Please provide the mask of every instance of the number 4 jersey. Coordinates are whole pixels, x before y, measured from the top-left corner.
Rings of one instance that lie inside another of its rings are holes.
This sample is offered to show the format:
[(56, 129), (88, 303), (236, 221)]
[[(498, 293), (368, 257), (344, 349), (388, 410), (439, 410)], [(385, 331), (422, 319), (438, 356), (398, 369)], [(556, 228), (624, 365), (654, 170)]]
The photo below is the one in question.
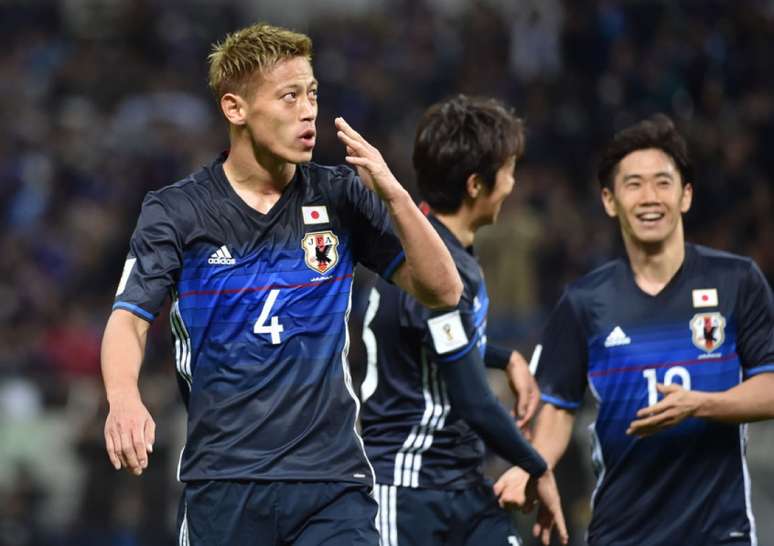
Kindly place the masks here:
[(565, 409), (579, 408), (587, 385), (598, 404), (598, 417), (591, 429), (597, 486), (592, 497), (593, 516), (588, 533), (589, 544), (604, 546), (706, 546), (724, 544), (755, 544), (755, 526), (750, 504), (750, 485), (745, 458), (746, 427), (693, 418), (655, 435), (639, 439), (624, 433), (638, 410), (663, 398), (656, 390), (656, 384), (679, 384), (685, 388), (702, 391), (725, 391), (756, 374), (774, 371), (774, 307), (770, 287), (752, 260), (687, 244), (683, 267), (657, 296), (647, 295), (636, 285), (628, 261), (619, 259), (589, 274), (569, 287), (551, 316), (544, 334), (537, 375), (544, 401)]
[(404, 259), (400, 243), (389, 227), (388, 213), (377, 196), (362, 185), (350, 168), (322, 167), (314, 164), (298, 165), (294, 178), (267, 215), (250, 208), (234, 191), (224, 175), (222, 157), (185, 180), (146, 195), (113, 307), (152, 321), (171, 293), (171, 322), (179, 379), (188, 411), (188, 433), (179, 471), (182, 481), (220, 479), (348, 481), (371, 484), (374, 477), (355, 428), (357, 408), (346, 361), (348, 346), (347, 324), (354, 263), (360, 262), (388, 279)]

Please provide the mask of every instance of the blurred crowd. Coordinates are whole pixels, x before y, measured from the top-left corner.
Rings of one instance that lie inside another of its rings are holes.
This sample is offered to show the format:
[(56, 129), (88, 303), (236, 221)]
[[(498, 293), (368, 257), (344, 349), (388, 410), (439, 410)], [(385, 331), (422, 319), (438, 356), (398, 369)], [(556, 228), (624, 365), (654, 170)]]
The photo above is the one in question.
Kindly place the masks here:
[[(422, 111), (433, 102), (458, 92), (495, 96), (509, 103), (525, 120), (528, 134), (527, 155), (517, 168), (517, 186), (497, 225), (486, 229), (478, 246), (491, 294), (490, 338), (528, 352), (565, 284), (621, 251), (616, 227), (603, 213), (594, 176), (596, 154), (615, 130), (659, 110), (672, 115), (688, 138), (696, 168), (694, 205), (686, 220), (689, 240), (754, 257), (771, 283), (774, 279), (774, 85), (770, 50), (774, 33), (774, 4), (771, 0), (634, 2), (547, 0), (386, 0), (373, 7), (360, 0), (336, 0), (327, 10), (299, 0), (287, 2), (128, 0), (0, 1), (0, 546), (151, 546), (173, 544), (178, 485), (173, 478), (186, 427), (174, 375), (167, 320), (162, 314), (152, 329), (140, 386), (160, 429), (149, 471), (139, 479), (114, 472), (103, 451), (102, 429), (106, 412), (99, 373), (99, 343), (143, 195), (186, 175), (228, 146), (225, 126), (206, 87), (206, 58), (210, 44), (227, 32), (259, 20), (290, 25), (313, 36), (320, 93), (316, 162), (341, 164), (344, 154), (334, 136), (333, 117), (341, 114), (380, 149), (400, 180), (414, 190), (411, 161), (414, 127)], [(774, 479), (774, 463), (752, 459), (753, 482)], [(770, 425), (755, 430), (774, 447)], [(759, 514), (771, 499), (756, 499)], [(566, 489), (578, 488), (577, 471)], [(760, 524), (762, 544), (768, 528)]]

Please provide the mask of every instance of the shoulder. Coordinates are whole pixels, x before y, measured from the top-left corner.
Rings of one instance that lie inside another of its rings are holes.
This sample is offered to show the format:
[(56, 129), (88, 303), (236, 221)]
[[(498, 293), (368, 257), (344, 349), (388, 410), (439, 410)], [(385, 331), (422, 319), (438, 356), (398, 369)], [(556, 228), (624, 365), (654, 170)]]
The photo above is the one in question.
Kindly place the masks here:
[(150, 199), (171, 207), (181, 203), (189, 202), (193, 199), (201, 199), (201, 197), (211, 194), (212, 190), (212, 181), (210, 176), (206, 169), (200, 169), (186, 177), (159, 189), (148, 192), (145, 199)]
[(566, 289), (565, 295), (571, 299), (574, 304), (579, 304), (590, 298), (606, 294), (612, 289), (615, 281), (627, 272), (628, 266), (623, 258), (619, 258), (604, 264), (569, 284)]
[(212, 181), (206, 169), (201, 169), (182, 179), (161, 188), (147, 193), (143, 201), (143, 214), (148, 214), (152, 211), (157, 211), (163, 213), (166, 219), (176, 224), (184, 223), (192, 218), (196, 217), (197, 211), (215, 198)]
[(476, 296), (483, 282), (483, 276), (480, 265), (477, 259), (463, 249), (457, 247), (449, 246), (449, 251), (456, 266), (464, 286), (464, 295), (468, 294), (471, 300)]
[(301, 175), (300, 180), (306, 187), (306, 191), (314, 195), (324, 196), (332, 206), (342, 212), (349, 212), (352, 204), (360, 201), (367, 190), (359, 180), (354, 169), (344, 165), (328, 166), (311, 162), (299, 165)]
[(756, 267), (752, 258), (700, 245), (688, 244), (687, 251), (694, 254), (702, 269), (712, 268), (712, 270), (727, 273), (740, 272), (745, 273)]
[(311, 162), (302, 164), (298, 167), (304, 175), (304, 179), (313, 185), (332, 186), (334, 187), (342, 183), (351, 183), (355, 181), (356, 177), (355, 171), (351, 168), (345, 165), (327, 166)]

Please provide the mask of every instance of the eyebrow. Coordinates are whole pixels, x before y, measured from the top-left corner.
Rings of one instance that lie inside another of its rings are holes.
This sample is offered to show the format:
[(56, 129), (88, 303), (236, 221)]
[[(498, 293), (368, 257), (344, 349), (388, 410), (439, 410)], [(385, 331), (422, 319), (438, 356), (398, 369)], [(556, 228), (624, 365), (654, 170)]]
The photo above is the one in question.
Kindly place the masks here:
[[(285, 83), (284, 85), (280, 85), (280, 87), (305, 87), (305, 83), (298, 81), (292, 81), (294, 82)], [(309, 82), (308, 86), (319, 86), (319, 84), (318, 80), (314, 79), (313, 79)]]
[[(657, 172), (650, 176), (654, 178), (665, 177), (672, 179), (673, 175), (669, 172), (665, 171)], [(627, 181), (633, 179), (641, 179), (648, 175), (634, 174), (631, 174), (624, 176), (623, 181)]]

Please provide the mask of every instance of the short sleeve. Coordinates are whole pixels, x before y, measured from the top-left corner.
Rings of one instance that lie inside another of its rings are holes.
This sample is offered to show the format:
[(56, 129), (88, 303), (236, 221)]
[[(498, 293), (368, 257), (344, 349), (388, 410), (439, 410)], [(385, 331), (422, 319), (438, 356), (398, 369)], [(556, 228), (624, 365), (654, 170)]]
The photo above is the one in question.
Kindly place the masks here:
[(116, 294), (113, 309), (125, 309), (144, 319), (151, 321), (155, 318), (176, 281), (181, 267), (182, 247), (179, 234), (169, 212), (162, 201), (153, 193), (149, 193), (144, 200), (138, 222), (130, 241), (130, 247)]
[(774, 301), (771, 288), (757, 265), (751, 261), (749, 269), (742, 280), (737, 304), (738, 329), (737, 336), (737, 349), (746, 377), (766, 372), (774, 372)]
[(386, 207), (376, 194), (365, 186), (351, 169), (341, 168), (340, 174), (344, 175), (345, 193), (347, 204), (347, 213), (352, 219), (351, 228), (354, 256), (356, 260), (388, 281), (405, 259), (402, 246), (391, 225), (389, 213)]
[[(446, 363), (458, 361), (469, 353), (474, 350), (481, 352), (480, 348), (484, 342), (481, 338), (479, 326), (475, 322), (473, 298), (469, 296), (470, 291), (466, 288), (456, 308), (441, 310), (426, 310), (424, 314), (415, 313), (415, 317), (423, 319), (421, 326), (423, 333), (423, 346), (430, 358), (436, 363)], [(483, 354), (479, 355), (483, 358)]]
[(546, 402), (563, 409), (576, 409), (580, 407), (584, 396), (587, 382), (588, 354), (586, 337), (572, 302), (570, 292), (566, 291), (552, 313), (542, 335), (536, 376), (541, 392), (541, 398)]

